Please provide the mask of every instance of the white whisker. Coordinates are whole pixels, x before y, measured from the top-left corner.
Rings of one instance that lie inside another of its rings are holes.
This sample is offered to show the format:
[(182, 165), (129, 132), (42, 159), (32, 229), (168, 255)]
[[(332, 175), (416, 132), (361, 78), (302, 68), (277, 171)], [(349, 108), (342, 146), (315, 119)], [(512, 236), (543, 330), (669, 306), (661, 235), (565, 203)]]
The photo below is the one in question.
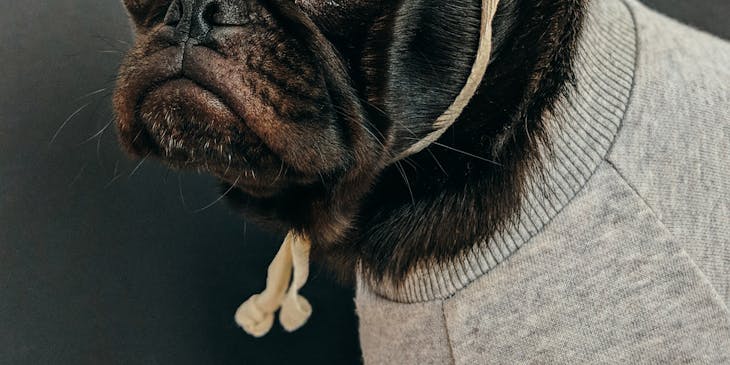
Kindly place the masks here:
[(237, 184), (240, 180), (241, 176), (239, 175), (233, 184), (231, 184), (230, 188), (227, 190), (214, 201), (204, 207), (194, 211), (193, 213), (199, 213), (208, 209), (212, 207), (218, 203), (228, 195), (235, 188)]
[(100, 136), (113, 124), (114, 120), (114, 118), (112, 118), (105, 126), (94, 134), (83, 141), (80, 143), (83, 144), (87, 143)]
[(69, 122), (86, 108), (92, 103), (90, 102), (85, 104), (80, 107), (75, 111), (69, 115), (66, 119), (60, 126), (55, 133), (49, 143), (49, 147), (53, 144), (64, 128)]
[(108, 88), (101, 88), (103, 89), (96, 90), (83, 95), (76, 99), (76, 101), (79, 101), (90, 97), (104, 92), (108, 90)]
[[(467, 156), (498, 166), (502, 167), (502, 164), (492, 160), (461, 150), (454, 147), (450, 146), (437, 142), (432, 142), (433, 145), (441, 147)], [(416, 139), (414, 138), (408, 138), (411, 139)]]
[(181, 203), (186, 211), (190, 212), (190, 210), (186, 203), (185, 198), (183, 193), (182, 182), (181, 174), (179, 172), (178, 175), (178, 181), (179, 195)]
[(447, 145), (436, 142), (433, 142), (434, 145), (444, 148), (448, 149), (455, 152), (460, 153), (473, 158), (489, 163), (493, 164), (497, 166), (502, 166), (502, 164), (492, 160), (473, 154)]
[(150, 155), (152, 153), (148, 153), (136, 166), (129, 175), (128, 178), (132, 178), (138, 171)]
[(122, 177), (122, 176), (123, 175), (118, 173), (119, 169), (119, 162), (118, 160), (115, 164), (113, 175), (113, 178), (104, 186), (104, 190), (105, 189), (109, 187)]
[(408, 179), (405, 170), (401, 164), (400, 161), (398, 161), (394, 163), (394, 164), (400, 173), (404, 181), (409, 192), (410, 197), (412, 201), (413, 206), (417, 205), (416, 204), (414, 195)]

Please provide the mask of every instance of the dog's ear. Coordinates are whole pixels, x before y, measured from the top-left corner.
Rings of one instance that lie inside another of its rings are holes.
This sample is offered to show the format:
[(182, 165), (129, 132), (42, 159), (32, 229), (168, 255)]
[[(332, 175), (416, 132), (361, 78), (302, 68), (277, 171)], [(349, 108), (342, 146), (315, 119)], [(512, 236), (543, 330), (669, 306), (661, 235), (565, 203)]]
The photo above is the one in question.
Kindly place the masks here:
[[(461, 91), (471, 71), (478, 47), (481, 21), (481, 2), (464, 0), (443, 1), (439, 0), (405, 0), (390, 20), (390, 47), (381, 66), (386, 74), (381, 77), (384, 83), (378, 89), (381, 95), (368, 95), (384, 108), (391, 120), (397, 150), (432, 131), (434, 122), (450, 105)], [(377, 53), (378, 39), (370, 43), (373, 51)]]
[(130, 17), (134, 24), (137, 31), (142, 31), (151, 27), (163, 21), (171, 5), (171, 0), (124, 0), (122, 1), (130, 16)]

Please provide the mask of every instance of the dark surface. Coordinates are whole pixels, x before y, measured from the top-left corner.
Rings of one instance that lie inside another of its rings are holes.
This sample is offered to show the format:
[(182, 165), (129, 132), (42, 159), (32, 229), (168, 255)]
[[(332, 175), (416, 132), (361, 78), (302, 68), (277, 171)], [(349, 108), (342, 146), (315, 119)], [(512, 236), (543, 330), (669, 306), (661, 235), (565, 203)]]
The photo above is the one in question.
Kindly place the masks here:
[[(121, 6), (115, 1), (67, 0), (43, 1), (6, 1), (0, 14), (0, 68), (4, 80), (0, 85), (0, 324), (0, 364), (322, 364), (357, 363), (359, 354), (351, 290), (338, 287), (316, 269), (304, 292), (316, 310), (308, 325), (295, 334), (283, 334), (277, 324), (271, 335), (257, 341), (244, 334), (231, 320), (236, 307), (249, 295), (262, 289), (266, 268), (281, 240), (246, 224), (222, 203), (200, 212), (195, 211), (218, 199), (216, 183), (209, 177), (169, 172), (150, 160), (138, 166), (118, 151), (113, 127), (96, 136), (111, 119), (109, 97), (116, 67), (131, 38)], [(655, 0), (646, 2), (676, 17), (730, 39), (730, 1)]]

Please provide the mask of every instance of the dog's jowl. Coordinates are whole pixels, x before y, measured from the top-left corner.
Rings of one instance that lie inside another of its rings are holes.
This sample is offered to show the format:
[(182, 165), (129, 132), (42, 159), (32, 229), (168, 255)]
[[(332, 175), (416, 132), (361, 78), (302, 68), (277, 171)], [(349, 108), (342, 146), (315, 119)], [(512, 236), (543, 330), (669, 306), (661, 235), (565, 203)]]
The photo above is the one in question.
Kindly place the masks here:
[(271, 327), (272, 313), (281, 307), (280, 321), (290, 331), (301, 326), (312, 308), (296, 293), (306, 278), (308, 253), (345, 281), (356, 285), (360, 334), (365, 363), (377, 363), (690, 362), (720, 363), (730, 361), (730, 153), (730, 44), (663, 17), (634, 0), (396, 0), (125, 0), (137, 38), (120, 71), (114, 101), (121, 144), (135, 157), (155, 157), (172, 168), (203, 170), (219, 178), (231, 206), (262, 226), (289, 235), (270, 270), (270, 286), (247, 307), (246, 330), (260, 336)]

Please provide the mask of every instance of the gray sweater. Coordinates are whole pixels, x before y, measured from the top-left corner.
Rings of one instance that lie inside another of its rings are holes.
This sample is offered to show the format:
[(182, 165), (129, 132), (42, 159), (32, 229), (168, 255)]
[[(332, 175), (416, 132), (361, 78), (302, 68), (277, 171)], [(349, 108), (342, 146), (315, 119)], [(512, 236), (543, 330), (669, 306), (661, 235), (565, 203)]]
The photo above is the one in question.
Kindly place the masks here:
[(543, 176), (531, 178), (529, 193), (513, 225), (488, 242), (476, 244), (470, 253), (436, 269), (418, 268), (400, 291), (385, 287), (369, 287), (360, 280), (356, 299), (365, 364), (664, 363), (730, 363), (730, 111), (730, 44), (689, 28), (656, 13), (633, 0), (593, 0), (581, 44), (577, 65), (578, 84), (549, 118), (553, 145)]

